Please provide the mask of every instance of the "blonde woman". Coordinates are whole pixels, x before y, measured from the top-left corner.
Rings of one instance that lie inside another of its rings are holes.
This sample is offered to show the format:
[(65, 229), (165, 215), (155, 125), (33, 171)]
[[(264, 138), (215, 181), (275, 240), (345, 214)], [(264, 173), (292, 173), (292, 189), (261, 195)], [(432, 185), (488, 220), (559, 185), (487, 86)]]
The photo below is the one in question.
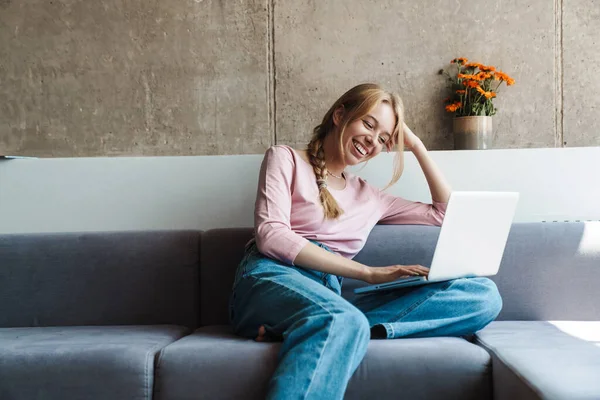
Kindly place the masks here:
[[(353, 304), (341, 297), (342, 277), (349, 277), (372, 283), (388, 282), (407, 275), (427, 275), (428, 269), (418, 265), (395, 265), (373, 268), (351, 260), (363, 247), (372, 228), (377, 224), (410, 224), (441, 225), (451, 190), (420, 139), (404, 124), (402, 103), (399, 97), (373, 84), (362, 84), (351, 89), (340, 97), (325, 115), (305, 151), (278, 144), (267, 150), (261, 167), (255, 209), (255, 235), (246, 247), (245, 255), (238, 268), (230, 301), (230, 318), (236, 334), (261, 341), (283, 339), (277, 367), (269, 383), (268, 399), (342, 399), (349, 380), (364, 356), (370, 338), (393, 338), (467, 335), (480, 329), (496, 318), (503, 304), (494, 282), (486, 278), (459, 279), (412, 288), (360, 296)], [(432, 204), (414, 202), (388, 194), (345, 170), (347, 166), (359, 164), (375, 157), (383, 150), (395, 149), (397, 158), (391, 185), (398, 180), (403, 171), (403, 152), (405, 148), (413, 152), (423, 171), (431, 192)]]

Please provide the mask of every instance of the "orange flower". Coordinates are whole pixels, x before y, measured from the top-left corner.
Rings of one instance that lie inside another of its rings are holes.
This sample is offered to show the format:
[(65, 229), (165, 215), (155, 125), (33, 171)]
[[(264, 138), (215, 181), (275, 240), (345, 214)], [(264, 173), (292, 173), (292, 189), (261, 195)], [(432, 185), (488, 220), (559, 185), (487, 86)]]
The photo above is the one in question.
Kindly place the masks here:
[(478, 86), (476, 89), (479, 93), (483, 95), (486, 99), (490, 99), (491, 98), (496, 97), (496, 93), (492, 92), (491, 91), (487, 92), (480, 87)]
[(463, 65), (467, 68), (477, 68), (482, 69), (483, 66), (484, 68), (484, 65), (480, 63), (470, 63)]
[(515, 80), (506, 74), (499, 70), (495, 72), (494, 77), (495, 80), (505, 81), (508, 87), (514, 84), (515, 82)]
[(494, 79), (497, 80), (504, 81), (507, 76), (507, 75), (500, 71), (495, 71), (494, 75)]
[(461, 107), (461, 102), (456, 102), (451, 104), (450, 104), (445, 107), (446, 111), (450, 112), (454, 112), (459, 108)]
[(469, 61), (465, 58), (462, 57), (458, 58), (452, 59), (450, 63), (454, 64), (455, 63), (461, 64), (465, 64)]
[(487, 66), (480, 64), (479, 67), (480, 70), (486, 72), (492, 72), (496, 70), (496, 68), (492, 66)]
[[(459, 57), (452, 60), (450, 64), (456, 64), (456, 69), (451, 69), (452, 73), (447, 71), (441, 70), (440, 74), (446, 73), (451, 83), (449, 86), (455, 92), (450, 92), (450, 96), (444, 100), (445, 110), (456, 115), (467, 115), (484, 112), (490, 115), (496, 114), (496, 109), (491, 106), (492, 99), (497, 98), (496, 88), (504, 81), (508, 87), (515, 84), (515, 80), (505, 73), (490, 65), (486, 65), (476, 62), (468, 62), (467, 58)], [(492, 79), (500, 82), (495, 85), (491, 84)], [(485, 107), (484, 111), (481, 107)]]

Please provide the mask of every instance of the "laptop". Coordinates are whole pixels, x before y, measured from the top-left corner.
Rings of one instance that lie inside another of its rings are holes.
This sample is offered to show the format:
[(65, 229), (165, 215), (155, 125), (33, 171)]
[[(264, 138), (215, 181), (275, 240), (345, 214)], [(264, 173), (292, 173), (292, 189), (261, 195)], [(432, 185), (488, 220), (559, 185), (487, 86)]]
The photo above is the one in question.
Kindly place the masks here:
[(428, 276), (419, 276), (402, 278), (398, 280), (381, 284), (375, 284), (355, 289), (354, 294), (363, 294), (406, 287), (415, 286), (467, 277), (490, 276), (497, 274), (499, 269), (509, 232), (511, 227), (519, 197), (519, 192), (456, 191), (451, 194), (434, 253)]

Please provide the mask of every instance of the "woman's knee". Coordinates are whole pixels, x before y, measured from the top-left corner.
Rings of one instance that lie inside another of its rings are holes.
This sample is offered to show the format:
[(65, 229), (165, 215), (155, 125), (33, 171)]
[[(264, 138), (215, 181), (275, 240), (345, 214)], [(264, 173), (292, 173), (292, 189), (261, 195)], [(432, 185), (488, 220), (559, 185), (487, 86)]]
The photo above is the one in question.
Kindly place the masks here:
[(487, 278), (478, 277), (460, 280), (464, 286), (463, 290), (467, 291), (468, 293), (467, 301), (471, 303), (470, 311), (474, 313), (481, 322), (482, 327), (494, 320), (500, 313), (503, 304), (501, 296), (496, 285), (491, 279)]
[(337, 335), (344, 335), (362, 342), (368, 342), (370, 338), (370, 324), (365, 314), (353, 306), (348, 305), (348, 307), (333, 313), (333, 318), (336, 332), (334, 333)]

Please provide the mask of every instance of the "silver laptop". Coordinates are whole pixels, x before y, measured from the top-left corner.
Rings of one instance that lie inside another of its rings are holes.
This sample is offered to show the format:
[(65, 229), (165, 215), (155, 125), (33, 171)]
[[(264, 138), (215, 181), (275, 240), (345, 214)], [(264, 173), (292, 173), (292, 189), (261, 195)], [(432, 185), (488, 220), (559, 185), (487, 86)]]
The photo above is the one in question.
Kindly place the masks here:
[(440, 232), (428, 276), (411, 277), (403, 278), (392, 282), (371, 285), (355, 289), (354, 293), (361, 294), (451, 280), (465, 277), (488, 276), (494, 275), (498, 272), (516, 209), (519, 196), (519, 192), (489, 192), (461, 191), (452, 192)]

